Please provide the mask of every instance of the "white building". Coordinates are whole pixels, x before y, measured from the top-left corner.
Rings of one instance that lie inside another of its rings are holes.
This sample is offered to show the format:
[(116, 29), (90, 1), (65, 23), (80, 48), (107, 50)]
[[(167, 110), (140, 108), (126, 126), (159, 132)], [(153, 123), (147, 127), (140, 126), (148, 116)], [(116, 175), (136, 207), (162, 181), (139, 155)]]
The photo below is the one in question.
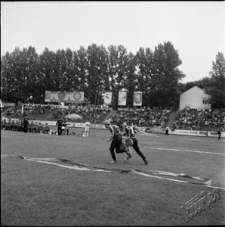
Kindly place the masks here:
[(206, 100), (209, 98), (209, 95), (208, 95), (200, 88), (196, 86), (195, 86), (190, 89), (186, 91), (180, 95), (180, 101), (179, 108), (182, 109), (188, 107), (198, 109), (198, 108), (205, 109), (211, 109), (211, 104), (208, 104)]

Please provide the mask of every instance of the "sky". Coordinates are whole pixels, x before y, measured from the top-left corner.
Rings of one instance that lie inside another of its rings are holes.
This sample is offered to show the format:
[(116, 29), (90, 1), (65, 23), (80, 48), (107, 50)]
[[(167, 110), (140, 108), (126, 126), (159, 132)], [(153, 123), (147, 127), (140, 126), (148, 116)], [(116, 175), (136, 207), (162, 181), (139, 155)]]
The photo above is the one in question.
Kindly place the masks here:
[(117, 46), (123, 45), (127, 51), (136, 54), (140, 47), (149, 48), (154, 51), (155, 47), (166, 42), (170, 41), (178, 52), (182, 64), (178, 67), (186, 76), (181, 82), (185, 83), (191, 81), (196, 81), (208, 76), (212, 68), (212, 62), (216, 60), (216, 56), (220, 51), (225, 55), (225, 1), (192, 1), (169, 2), (145, 1), (124, 1), (119, 2), (107, 1), (103, 2), (93, 1), (63, 1), (15, 2), (1, 2), (1, 57), (7, 52), (13, 52), (16, 46), (22, 49), (30, 46), (35, 47), (37, 53), (41, 54), (46, 47), (50, 50), (55, 52), (59, 49), (65, 49), (69, 48), (73, 51), (77, 51), (82, 46), (86, 48), (93, 44), (102, 45), (106, 47), (113, 45)]

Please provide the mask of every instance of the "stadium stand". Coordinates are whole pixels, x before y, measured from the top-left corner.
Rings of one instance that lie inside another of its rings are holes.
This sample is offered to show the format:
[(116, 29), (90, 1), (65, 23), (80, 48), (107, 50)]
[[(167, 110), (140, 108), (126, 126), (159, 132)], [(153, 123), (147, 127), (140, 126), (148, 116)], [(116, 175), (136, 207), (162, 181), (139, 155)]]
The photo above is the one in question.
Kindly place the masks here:
[(218, 127), (224, 127), (225, 123), (225, 109), (196, 109), (186, 108), (179, 111), (177, 116), (173, 124), (173, 128), (176, 129), (189, 129), (196, 130), (200, 129), (211, 130), (217, 130)]
[(13, 118), (22, 118), (25, 114), (29, 119), (36, 120), (44, 120), (46, 117), (47, 116), (52, 113), (53, 110), (56, 109), (53, 105), (49, 105), (33, 104), (28, 104), (24, 105), (24, 114), (22, 114), (22, 107), (17, 105), (6, 112), (6, 117)]
[(59, 118), (63, 118), (67, 115), (75, 113), (79, 115), (83, 118), (79, 120), (75, 120), (78, 122), (86, 122), (87, 120), (91, 122), (93, 122), (95, 119), (99, 124), (105, 118), (108, 112), (110, 112), (110, 110), (108, 107), (101, 105), (97, 105), (97, 106), (89, 104), (78, 104), (76, 105), (71, 105), (70, 104), (69, 109), (64, 109), (58, 108), (52, 115), (54, 120), (56, 120)]
[(86, 122), (87, 120), (91, 122), (96, 121), (94, 122), (98, 123), (102, 122), (110, 111), (111, 110), (107, 107), (103, 105), (97, 105), (97, 106), (89, 104), (83, 104), (69, 105), (69, 108), (60, 108), (55, 105), (51, 105), (31, 104), (24, 104), (24, 111), (22, 115), (22, 107), (18, 105), (9, 109), (5, 108), (1, 115), (6, 117), (9, 118), (18, 118), (20, 119), (26, 116), (31, 120), (42, 120), (55, 121), (60, 118), (64, 118), (65, 116), (70, 114), (75, 113), (83, 117), (82, 118), (81, 120), (76, 120), (76, 122)]
[(146, 108), (139, 109), (133, 108), (129, 108), (131, 109), (125, 108), (127, 109), (119, 109), (112, 117), (113, 123), (115, 123), (119, 125), (119, 127), (121, 123), (125, 122), (129, 124), (133, 123), (135, 125), (144, 127), (159, 126), (163, 128), (167, 126), (166, 125), (169, 120), (169, 115), (171, 112), (171, 110), (160, 108), (152, 108), (154, 109)]
[(2, 107), (1, 108), (1, 112), (2, 114), (8, 109), (10, 108), (6, 106)]
[(14, 108), (10, 106), (4, 106), (2, 107), (1, 108), (1, 116), (3, 116), (7, 114), (7, 112), (12, 110)]
[[(55, 121), (59, 118), (65, 118), (66, 115), (75, 113), (83, 117), (80, 119), (73, 122), (87, 122), (85, 121), (101, 123), (106, 119), (112, 119), (112, 124), (116, 124), (120, 127), (123, 122), (132, 123), (140, 127), (159, 127), (164, 128), (168, 125), (169, 121), (173, 121), (171, 125), (173, 129), (200, 130), (216, 130), (219, 128), (224, 129), (225, 125), (225, 109), (193, 109), (189, 107), (173, 112), (169, 109), (157, 108), (119, 108), (117, 111), (111, 110), (106, 106), (102, 105), (80, 104), (70, 104), (68, 108), (60, 108), (56, 105), (26, 104), (24, 106), (24, 114), (22, 114), (22, 106), (5, 106), (1, 108), (1, 116), (4, 116), (10, 119), (15, 118), (22, 120), (25, 114), (30, 120), (42, 120)], [(2, 122), (1, 128), (4, 128), (12, 130), (17, 130), (21, 128), (21, 122), (13, 122)], [(36, 126), (29, 129), (32, 131), (38, 131), (38, 127)], [(174, 115), (174, 118), (171, 116)]]

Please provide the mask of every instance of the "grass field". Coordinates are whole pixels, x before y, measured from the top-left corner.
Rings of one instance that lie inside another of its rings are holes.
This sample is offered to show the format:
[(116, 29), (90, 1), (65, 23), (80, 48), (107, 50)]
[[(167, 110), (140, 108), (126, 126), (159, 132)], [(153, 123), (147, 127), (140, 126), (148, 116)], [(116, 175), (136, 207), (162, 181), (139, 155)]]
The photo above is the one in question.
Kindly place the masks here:
[[(146, 167), (142, 160), (132, 148), (133, 156), (126, 165), (121, 154), (116, 154), (118, 163), (110, 165), (111, 159), (108, 148), (110, 144), (105, 140), (110, 137), (109, 131), (96, 130), (95, 137), (82, 138), (76, 135), (62, 136), (1, 130), (1, 225), (20, 226), (77, 226), (92, 225), (109, 226), (135, 226), (139, 225), (152, 226), (166, 225), (170, 226), (187, 225), (225, 225), (225, 139), (218, 141), (217, 138), (186, 136), (181, 136), (157, 134), (158, 137), (142, 135), (137, 136), (140, 148), (150, 164)], [(215, 187), (221, 188), (220, 199), (188, 222), (186, 222), (184, 214), (180, 207), (192, 198), (203, 191), (210, 192)], [(186, 174), (197, 177), (204, 177), (212, 179), (211, 187), (195, 184), (189, 179), (172, 176), (153, 175), (155, 170)], [(90, 165), (90, 169), (67, 162), (59, 162), (45, 158), (65, 159), (75, 163)], [(149, 174), (144, 176), (129, 172), (118, 170), (134, 170)], [(34, 159), (27, 160), (21, 159), (17, 155)], [(105, 168), (105, 171), (97, 171), (98, 169), (92, 167)], [(43, 158), (42, 162), (38, 162), (38, 158)], [(76, 129), (77, 134), (83, 130)]]

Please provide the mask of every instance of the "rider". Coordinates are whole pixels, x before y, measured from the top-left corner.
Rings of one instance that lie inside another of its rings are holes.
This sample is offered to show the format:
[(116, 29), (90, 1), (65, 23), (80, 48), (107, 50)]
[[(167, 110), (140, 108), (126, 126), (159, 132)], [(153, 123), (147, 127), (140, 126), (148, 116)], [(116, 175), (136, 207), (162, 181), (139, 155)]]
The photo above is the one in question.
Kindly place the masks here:
[(134, 128), (132, 126), (128, 126), (126, 122), (125, 121), (122, 125), (123, 129), (125, 133), (123, 135), (127, 136), (128, 137), (133, 141), (132, 145), (131, 145), (137, 153), (143, 160), (146, 166), (147, 164), (148, 166), (148, 163), (145, 156), (144, 155), (140, 150), (139, 146), (138, 145), (138, 141), (135, 137), (136, 132), (137, 133), (136, 127), (134, 131)]

